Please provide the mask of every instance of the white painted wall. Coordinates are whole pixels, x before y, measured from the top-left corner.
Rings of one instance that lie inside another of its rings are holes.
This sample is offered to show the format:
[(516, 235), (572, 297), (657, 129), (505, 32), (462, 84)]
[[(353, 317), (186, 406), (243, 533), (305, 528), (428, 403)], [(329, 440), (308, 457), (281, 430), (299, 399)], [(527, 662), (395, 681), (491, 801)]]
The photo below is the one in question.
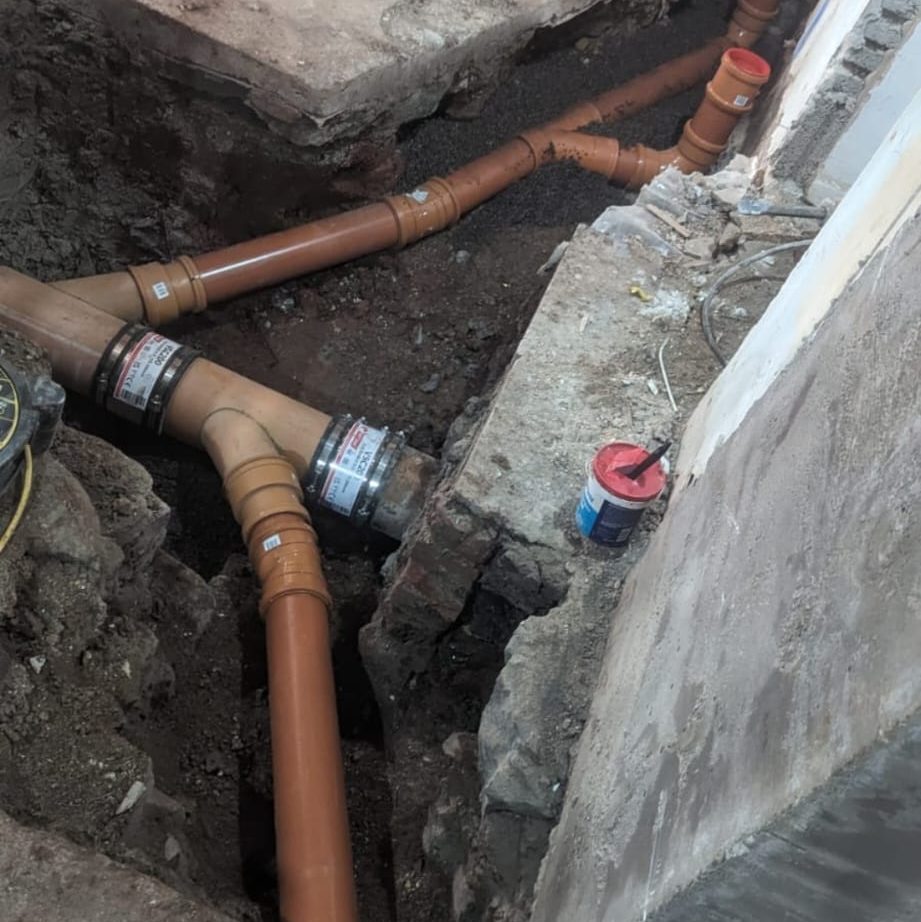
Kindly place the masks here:
[(856, 116), (838, 140), (817, 175), (809, 191), (809, 198), (814, 201), (838, 201), (857, 178), (909, 102), (921, 87), (921, 27), (916, 25), (876, 84), (870, 88)]
[(815, 330), (846, 286), (861, 273), (863, 265), (879, 250), (886, 246), (901, 225), (921, 208), (921, 91), (916, 93), (883, 142), (774, 299), (760, 322), (755, 326), (689, 420), (678, 464), (678, 487), (686, 485), (689, 475), (700, 476), (716, 448), (730, 436)]

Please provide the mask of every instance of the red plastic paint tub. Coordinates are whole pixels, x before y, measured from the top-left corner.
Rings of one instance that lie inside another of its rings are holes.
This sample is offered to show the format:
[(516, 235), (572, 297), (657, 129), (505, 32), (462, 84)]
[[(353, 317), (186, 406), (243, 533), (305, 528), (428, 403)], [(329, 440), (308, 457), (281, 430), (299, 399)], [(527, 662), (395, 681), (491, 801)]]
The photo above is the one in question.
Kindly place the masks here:
[(660, 495), (666, 486), (667, 476), (662, 460), (658, 461), (634, 480), (625, 473), (647, 458), (650, 452), (642, 446), (623, 442), (611, 442), (599, 449), (589, 467), (587, 479), (576, 513), (576, 523), (582, 535), (607, 547), (624, 548), (628, 544), (633, 531), (640, 520), (644, 509)]

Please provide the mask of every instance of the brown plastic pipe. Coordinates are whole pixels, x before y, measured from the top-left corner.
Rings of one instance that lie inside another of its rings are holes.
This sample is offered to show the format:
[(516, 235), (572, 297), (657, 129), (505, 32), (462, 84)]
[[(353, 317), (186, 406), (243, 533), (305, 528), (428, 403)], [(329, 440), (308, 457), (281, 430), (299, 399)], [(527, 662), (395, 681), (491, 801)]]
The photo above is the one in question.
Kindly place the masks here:
[[(204, 358), (196, 358), (184, 372), (165, 410), (164, 432), (188, 444), (201, 447), (205, 423), (216, 411), (230, 408), (261, 423), (277, 449), (294, 468), (299, 477), (305, 477), (314, 454), (331, 420), (327, 414), (298, 402)], [(104, 351), (120, 332), (125, 322), (52, 286), (45, 285), (15, 271), (0, 267), (0, 324), (23, 334), (49, 354), (56, 380), (69, 389), (85, 396), (92, 395), (97, 368)], [(431, 457), (404, 447), (396, 468), (383, 488), (372, 523), (376, 529), (397, 538), (420, 509), (438, 467)]]
[[(588, 102), (577, 105), (542, 128), (529, 132), (442, 179), (436, 177), (411, 193), (195, 257), (183, 257), (169, 264), (147, 264), (125, 272), (57, 282), (56, 286), (123, 319), (145, 320), (156, 327), (185, 313), (202, 311), (210, 304), (391, 247), (402, 246), (447, 227), (469, 211), (545, 163), (568, 159), (584, 163), (589, 170), (596, 154), (586, 148), (588, 135), (564, 140), (555, 133), (574, 130), (599, 121), (610, 121), (629, 116), (667, 97), (683, 91), (705, 79), (727, 48), (751, 46), (776, 13), (780, 0), (738, 0), (726, 35), (707, 42), (702, 48), (675, 59)], [(663, 153), (640, 147), (631, 162), (627, 156), (615, 180), (637, 185), (666, 165)], [(695, 131), (696, 139), (686, 139), (680, 157), (668, 159), (680, 169), (703, 162), (719, 142)], [(604, 162), (610, 159), (613, 141), (597, 152)], [(546, 152), (567, 149), (558, 158)], [(552, 143), (540, 148), (544, 137)]]
[(241, 530), (262, 588), (261, 610), (266, 626), (273, 775), (273, 787), (280, 912), (282, 922), (358, 922), (343, 772), (328, 631), (328, 611), (331, 603), (322, 571), (316, 536), (305, 509), (296, 471), (278, 453), (268, 433), (252, 418), (231, 408), (214, 411), (202, 426), (202, 442), (224, 480), (225, 492)]
[(764, 59), (747, 49), (733, 48), (723, 53), (719, 70), (707, 85), (704, 98), (695, 114), (685, 125), (680, 140), (675, 147), (661, 151), (640, 145), (620, 151), (615, 169), (610, 175), (611, 180), (631, 188), (638, 188), (650, 181), (669, 164), (686, 173), (708, 170), (726, 148), (730, 135), (741, 117), (750, 112), (761, 87), (770, 78), (771, 68)]

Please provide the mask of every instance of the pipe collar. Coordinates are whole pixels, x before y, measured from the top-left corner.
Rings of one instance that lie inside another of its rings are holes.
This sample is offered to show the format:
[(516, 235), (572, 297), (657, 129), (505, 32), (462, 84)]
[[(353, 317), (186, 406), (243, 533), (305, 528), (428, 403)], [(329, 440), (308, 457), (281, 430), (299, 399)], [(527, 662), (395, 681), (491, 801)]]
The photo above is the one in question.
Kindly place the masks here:
[(403, 433), (391, 432), (388, 428), (376, 429), (368, 425), (364, 418), (354, 419), (350, 414), (343, 414), (331, 420), (315, 452), (303, 481), (304, 490), (310, 499), (348, 519), (358, 526), (364, 526), (372, 519), (380, 499), (399, 461), (405, 446)]
[(275, 515), (284, 513), (307, 520), (307, 513), (302, 504), (303, 494), (295, 472), (290, 463), (278, 456), (259, 458), (242, 464), (226, 475), (224, 484), (226, 496), (236, 519), (241, 527), (244, 541), (250, 546), (252, 532), (261, 521)]
[(204, 285), (191, 258), (182, 256), (170, 263), (152, 263), (128, 268), (136, 284), (143, 303), (145, 318), (150, 325), (156, 327), (171, 322), (186, 313), (197, 313), (205, 310), (208, 303)]
[(116, 415), (160, 434), (163, 428), (167, 409), (178, 384), (189, 367), (199, 356), (198, 351), (173, 341), (142, 324), (129, 322), (123, 326), (116, 336), (109, 342), (98, 363), (93, 381), (93, 396), (96, 403)]
[(392, 196), (385, 201), (393, 213), (398, 229), (398, 246), (402, 247), (424, 237), (442, 230), (458, 221), (462, 211), (450, 183), (443, 179), (436, 177), (407, 194)]
[(300, 514), (281, 513), (271, 515), (261, 520), (251, 531), (249, 543), (250, 558), (261, 585), (260, 612), (264, 618), (270, 606), (283, 596), (293, 594), (311, 595), (319, 599), (329, 611), (333, 605), (322, 569), (316, 532), (304, 517)]

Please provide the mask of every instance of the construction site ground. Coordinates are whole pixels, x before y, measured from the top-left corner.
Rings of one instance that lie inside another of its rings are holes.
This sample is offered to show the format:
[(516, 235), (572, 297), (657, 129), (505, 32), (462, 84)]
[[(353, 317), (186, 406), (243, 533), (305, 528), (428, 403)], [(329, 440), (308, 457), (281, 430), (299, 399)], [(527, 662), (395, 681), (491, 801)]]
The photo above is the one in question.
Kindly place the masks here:
[[(239, 919), (272, 919), (274, 879), (264, 645), (253, 580), (217, 477), (205, 456), (114, 422), (76, 398), (67, 404), (66, 428), (43, 469), (44, 487), (17, 552), (0, 563), (0, 590), (6, 591), (0, 669), (5, 698), (0, 717), (0, 807), (39, 841), (49, 828)], [(547, 261), (576, 231), (578, 257), (591, 272), (593, 247), (609, 248), (617, 228), (575, 229), (634, 197), (574, 168), (558, 167), (524, 181), (438, 237), (282, 286), (177, 325), (174, 334), (218, 362), (328, 412), (353, 412), (406, 432), (411, 445), (438, 456), (457, 443), (456, 420), (466, 414), (474, 429), (503, 376), (555, 270)], [(215, 210), (216, 222), (156, 182), (160, 151), (139, 149), (133, 174), (124, 171), (124, 144), (117, 124), (84, 133), (59, 118), (69, 106), (96, 105), (100, 86), (90, 78), (63, 91), (36, 60), (2, 93), (0, 262), (47, 280), (175, 256), (312, 216), (308, 194), (290, 211)], [(335, 610), (334, 653), (361, 918), (448, 919), (452, 882), (426, 865), (418, 822), (395, 823), (394, 791), (414, 782), (388, 753), (382, 717), (358, 649), (358, 634), (377, 607), (384, 567), (396, 546), (320, 514), (317, 519)], [(582, 28), (540, 38), (471, 121), (439, 115), (403, 127), (393, 168), (403, 189), (485, 152), (512, 134), (722, 31), (724, 4), (691, 3), (666, 23), (624, 35), (602, 16), (585, 20)], [(668, 303), (631, 348), (636, 364), (598, 383), (616, 402), (653, 401), (669, 423), (652, 434), (672, 437), (720, 368), (701, 337), (696, 311), (700, 295), (733, 258), (816, 229), (780, 219), (741, 220), (730, 215), (739, 182), (728, 179), (722, 199), (717, 185), (701, 189), (699, 203), (662, 217), (646, 208), (643, 220), (670, 250), (666, 301), (661, 278), (632, 278), (627, 304)], [(450, 714), (421, 710), (431, 732), (474, 733), (503, 662), (504, 644), (516, 624), (488, 642), (471, 644), (469, 682)], [(714, 318), (723, 349), (731, 354), (793, 263), (789, 258), (770, 263), (742, 288), (729, 289)], [(700, 94), (690, 91), (612, 129), (624, 142), (671, 145)], [(573, 572), (600, 552), (569, 541)], [(664, 359), (678, 412), (670, 409), (657, 355), (667, 335)], [(575, 301), (568, 321), (584, 338), (593, 335)], [(556, 291), (552, 309), (566, 309), (566, 291)], [(85, 587), (85, 597), (71, 594), (74, 579)], [(0, 849), (20, 849), (11, 833)]]

